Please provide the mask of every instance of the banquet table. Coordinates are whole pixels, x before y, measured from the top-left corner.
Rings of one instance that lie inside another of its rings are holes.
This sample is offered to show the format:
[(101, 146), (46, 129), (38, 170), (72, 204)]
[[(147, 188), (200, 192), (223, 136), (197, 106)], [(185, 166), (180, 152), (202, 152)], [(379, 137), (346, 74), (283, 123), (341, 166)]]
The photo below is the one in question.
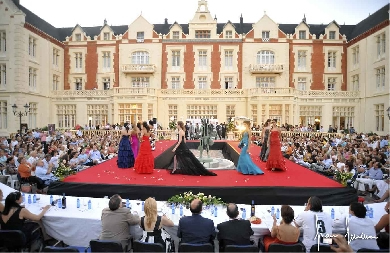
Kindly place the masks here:
[[(90, 240), (98, 238), (102, 229), (101, 224), (101, 213), (103, 208), (108, 207), (108, 198), (82, 198), (66, 196), (67, 204), (66, 209), (60, 209), (56, 206), (52, 206), (42, 219), (43, 224), (47, 234), (56, 239), (60, 240), (69, 245), (85, 247), (89, 246)], [(255, 215), (262, 220), (261, 224), (252, 224), (252, 228), (254, 232), (253, 240), (257, 243), (259, 237), (270, 234), (273, 222), (273, 219), (270, 213), (272, 206), (266, 205), (256, 205), (256, 210)], [(345, 233), (346, 229), (345, 221), (349, 214), (349, 206), (324, 206), (323, 210), (330, 214), (332, 207), (335, 212), (335, 218), (333, 221), (333, 233)], [(160, 216), (164, 214), (174, 222), (175, 227), (165, 228), (175, 241), (175, 245), (178, 246), (177, 228), (180, 218), (180, 211), (179, 207), (175, 207), (175, 214), (172, 214), (172, 209), (166, 202), (158, 201), (158, 211)], [(32, 213), (39, 214), (43, 207), (50, 204), (50, 195), (42, 195), (36, 194), (37, 202), (32, 204), (24, 203), (24, 206)], [(211, 208), (204, 207), (202, 216), (212, 219), (215, 225), (228, 220), (225, 207), (217, 206), (217, 217), (211, 212)], [(374, 210), (374, 217), (372, 219), (375, 225), (385, 213), (384, 207), (386, 202), (370, 204), (367, 205)], [(130, 200), (132, 213), (143, 216), (142, 205), (142, 200)], [(129, 231), (136, 239), (142, 237), (142, 229), (138, 226), (131, 226)], [(0, 188), (3, 192), (4, 198), (11, 192), (16, 191), (6, 185), (0, 183)], [(240, 218), (243, 209), (246, 209), (246, 218), (249, 219), (251, 205), (246, 205), (238, 204), (240, 211)], [(305, 206), (291, 206), (294, 210), (295, 216), (304, 211)], [(183, 208), (183, 212), (185, 216), (192, 215), (189, 209)], [(92, 208), (88, 210), (88, 201), (91, 200)], [(77, 208), (77, 199), (80, 199), (80, 208)], [(274, 206), (275, 211), (281, 207), (279, 204)], [(62, 198), (62, 196), (53, 196), (54, 200)], [(25, 194), (25, 198), (26, 202), (29, 194)], [(281, 218), (277, 221), (280, 222)]]

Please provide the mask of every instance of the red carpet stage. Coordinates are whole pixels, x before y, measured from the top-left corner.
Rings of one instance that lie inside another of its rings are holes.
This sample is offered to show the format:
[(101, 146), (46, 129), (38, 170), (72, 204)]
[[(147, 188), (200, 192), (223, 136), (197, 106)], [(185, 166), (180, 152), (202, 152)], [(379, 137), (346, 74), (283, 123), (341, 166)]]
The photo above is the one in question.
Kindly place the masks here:
[[(167, 169), (155, 169), (153, 174), (138, 174), (132, 169), (118, 169), (116, 163), (116, 158), (92, 167), (67, 178), (62, 182), (53, 183), (49, 189), (49, 194), (62, 194), (64, 191), (67, 195), (101, 197), (118, 193), (124, 198), (143, 199), (152, 196), (159, 200), (167, 200), (170, 196), (190, 190), (196, 193), (201, 192), (218, 196), (227, 201), (242, 203), (249, 203), (252, 199), (261, 204), (283, 204), (298, 205), (307, 202), (307, 198), (312, 195), (317, 195), (323, 200), (324, 204), (345, 205), (358, 199), (354, 189), (345, 187), (330, 179), (294, 163), (287, 161), (287, 172), (273, 172), (265, 169), (265, 164), (259, 160), (260, 147), (251, 144), (250, 151), (253, 161), (266, 173), (262, 175), (243, 175), (234, 170), (216, 170), (215, 173), (219, 176), (201, 176), (171, 175)], [(156, 167), (160, 164), (164, 164), (171, 159), (174, 141), (156, 142), (156, 149), (153, 153)], [(239, 153), (238, 142), (216, 142), (211, 149), (222, 149), (225, 156), (237, 164)], [(186, 142), (190, 148), (198, 147), (198, 142)]]

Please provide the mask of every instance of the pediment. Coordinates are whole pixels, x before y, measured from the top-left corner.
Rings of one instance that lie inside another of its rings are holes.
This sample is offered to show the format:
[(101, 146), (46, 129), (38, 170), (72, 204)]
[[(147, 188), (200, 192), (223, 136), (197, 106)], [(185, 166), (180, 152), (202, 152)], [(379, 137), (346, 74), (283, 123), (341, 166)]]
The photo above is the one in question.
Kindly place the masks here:
[(86, 34), (83, 29), (78, 23), (72, 30), (72, 40), (75, 41), (76, 41), (76, 37), (75, 39), (76, 34), (81, 34), (81, 41), (88, 39), (86, 38)]

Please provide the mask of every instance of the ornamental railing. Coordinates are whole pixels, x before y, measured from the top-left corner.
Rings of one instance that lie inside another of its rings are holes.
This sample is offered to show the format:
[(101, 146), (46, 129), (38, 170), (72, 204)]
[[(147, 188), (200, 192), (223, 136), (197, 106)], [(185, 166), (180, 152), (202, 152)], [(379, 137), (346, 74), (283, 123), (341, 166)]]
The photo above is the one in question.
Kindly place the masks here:
[(154, 64), (125, 64), (127, 65), (122, 65), (122, 67), (121, 68), (123, 73), (154, 73), (156, 69), (156, 68)]

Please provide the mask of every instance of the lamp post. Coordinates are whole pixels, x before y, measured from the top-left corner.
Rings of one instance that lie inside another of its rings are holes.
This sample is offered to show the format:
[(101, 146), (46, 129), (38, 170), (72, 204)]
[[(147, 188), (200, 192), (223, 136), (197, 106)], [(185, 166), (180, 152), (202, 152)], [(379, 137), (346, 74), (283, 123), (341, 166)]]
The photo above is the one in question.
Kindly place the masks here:
[(16, 104), (15, 104), (12, 106), (13, 114), (18, 117), (19, 117), (20, 132), (19, 132), (22, 137), (22, 118), (23, 116), (27, 116), (29, 112), (30, 107), (27, 103), (24, 105), (25, 111), (23, 112), (21, 111), (17, 112), (17, 108), (18, 108)]

